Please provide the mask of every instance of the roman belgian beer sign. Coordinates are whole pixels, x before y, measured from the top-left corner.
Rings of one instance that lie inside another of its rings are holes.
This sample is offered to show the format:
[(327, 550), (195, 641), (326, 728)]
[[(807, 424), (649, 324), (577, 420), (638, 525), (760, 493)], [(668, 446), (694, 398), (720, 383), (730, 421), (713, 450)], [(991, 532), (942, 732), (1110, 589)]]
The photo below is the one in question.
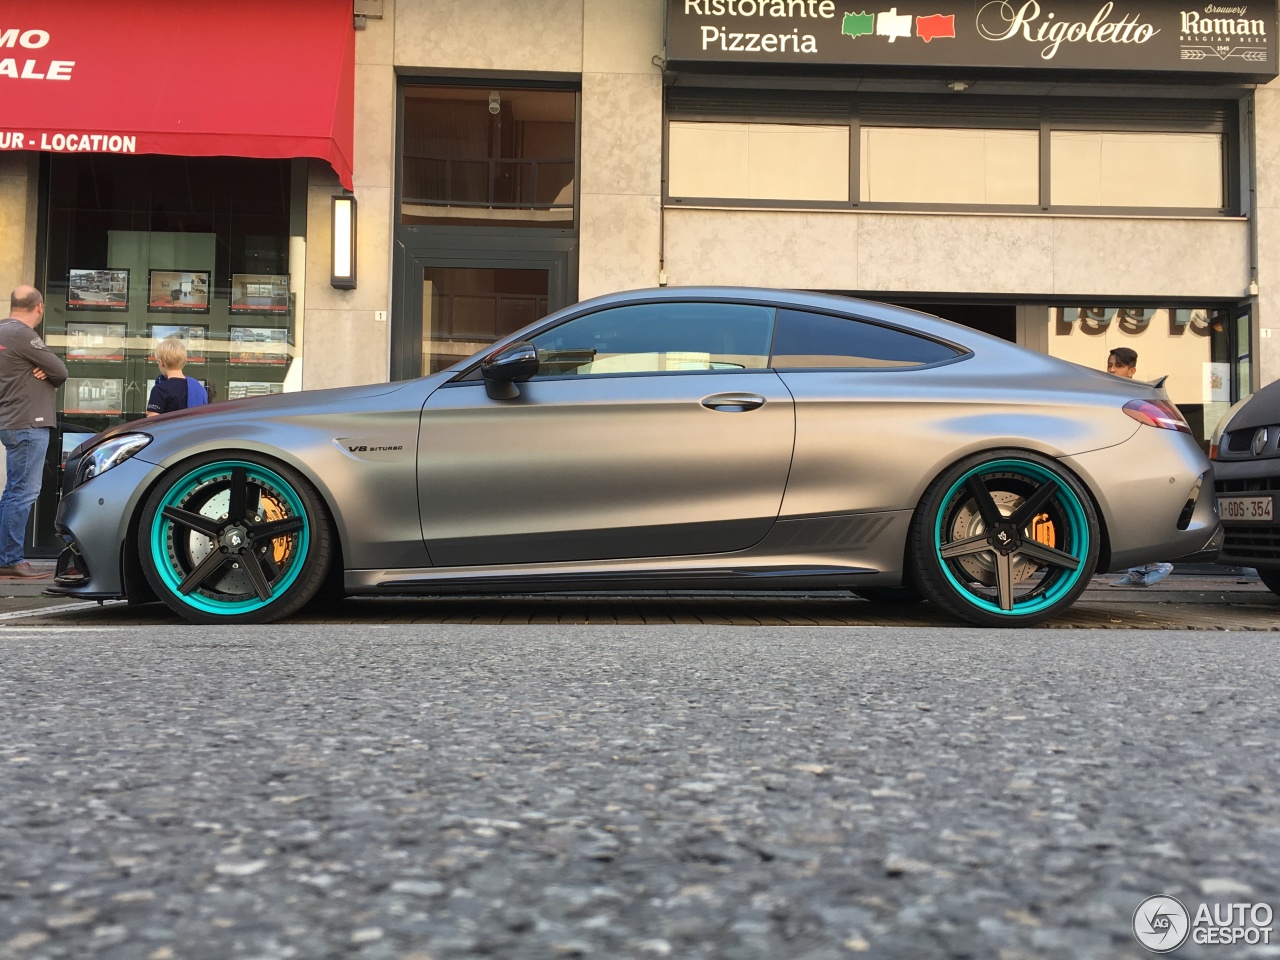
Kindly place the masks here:
[(1277, 76), (1277, 0), (1191, 4), (1173, 0), (902, 0), (874, 3), (869, 0), (668, 0), (667, 57), (674, 64), (756, 65), (769, 64), (933, 69), (958, 68), (1000, 71), (1074, 71), (1157, 74), (1264, 82)]

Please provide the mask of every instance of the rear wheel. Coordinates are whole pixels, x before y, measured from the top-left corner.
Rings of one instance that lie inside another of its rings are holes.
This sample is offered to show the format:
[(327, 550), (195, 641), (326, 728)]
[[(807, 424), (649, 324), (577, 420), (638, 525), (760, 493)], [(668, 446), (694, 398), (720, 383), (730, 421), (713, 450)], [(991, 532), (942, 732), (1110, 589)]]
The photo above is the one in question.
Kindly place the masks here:
[(1040, 622), (1068, 608), (1086, 588), (1098, 561), (1099, 527), (1092, 501), (1078, 480), (1053, 460), (1025, 451), (999, 450), (966, 459), (948, 470), (929, 487), (912, 522), (911, 549), (921, 590), (929, 600), (969, 623), (993, 626), (1023, 626)]
[(213, 454), (190, 460), (164, 477), (148, 499), (139, 529), (140, 558), (148, 582), (167, 607), (197, 623), (267, 623), (292, 614), (314, 597), (327, 575), (332, 558), (331, 535), (321, 499), (312, 486), (295, 471), (250, 455)]

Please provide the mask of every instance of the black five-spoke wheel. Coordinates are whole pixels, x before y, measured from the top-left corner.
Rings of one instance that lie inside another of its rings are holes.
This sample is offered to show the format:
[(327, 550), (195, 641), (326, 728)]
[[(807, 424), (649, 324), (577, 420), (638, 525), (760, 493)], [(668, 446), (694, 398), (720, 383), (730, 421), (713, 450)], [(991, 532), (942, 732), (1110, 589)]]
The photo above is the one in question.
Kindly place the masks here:
[(1091, 499), (1077, 478), (1053, 460), (1026, 451), (1000, 450), (967, 459), (948, 470), (929, 487), (913, 520), (911, 549), (921, 590), (927, 598), (964, 620), (981, 625), (1012, 626), (1040, 622), (1069, 607), (1084, 590), (1096, 566), (1100, 536), (1097, 516)]
[(316, 595), (332, 560), (330, 532), (320, 497), (306, 480), (284, 465), (267, 463), (254, 456), (207, 455), (188, 462), (166, 476), (150, 496), (139, 528), (139, 548), (144, 572), (160, 599), (185, 618), (202, 623), (238, 622), (265, 623), (291, 614)]

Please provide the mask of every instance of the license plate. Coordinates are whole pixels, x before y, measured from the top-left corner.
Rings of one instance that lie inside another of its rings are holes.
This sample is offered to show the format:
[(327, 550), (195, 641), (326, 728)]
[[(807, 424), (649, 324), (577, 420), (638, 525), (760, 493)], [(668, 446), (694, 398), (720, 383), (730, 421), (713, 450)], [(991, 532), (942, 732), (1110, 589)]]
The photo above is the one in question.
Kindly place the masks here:
[(1273, 498), (1269, 496), (1253, 497), (1241, 496), (1237, 497), (1220, 497), (1217, 501), (1220, 518), (1225, 522), (1272, 522), (1274, 518)]

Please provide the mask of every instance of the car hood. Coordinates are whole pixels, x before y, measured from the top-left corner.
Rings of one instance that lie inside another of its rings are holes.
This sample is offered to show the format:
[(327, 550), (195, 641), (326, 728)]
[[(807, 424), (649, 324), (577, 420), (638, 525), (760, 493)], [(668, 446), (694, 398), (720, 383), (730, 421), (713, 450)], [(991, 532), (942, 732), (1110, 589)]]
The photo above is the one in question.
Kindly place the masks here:
[(1231, 432), (1272, 425), (1280, 423), (1280, 381), (1276, 381), (1260, 389), (1232, 415), (1224, 430)]
[(285, 393), (227, 401), (136, 420), (108, 428), (79, 446), (68, 456), (72, 458), (108, 439), (122, 434), (143, 432), (159, 435), (179, 423), (181, 429), (188, 430), (195, 426), (191, 419), (251, 418), (258, 414), (267, 417), (285, 415), (296, 410), (332, 407), (339, 409), (345, 406), (353, 407), (366, 400), (409, 390), (419, 391), (423, 399), (446, 377), (436, 375), (415, 380)]

